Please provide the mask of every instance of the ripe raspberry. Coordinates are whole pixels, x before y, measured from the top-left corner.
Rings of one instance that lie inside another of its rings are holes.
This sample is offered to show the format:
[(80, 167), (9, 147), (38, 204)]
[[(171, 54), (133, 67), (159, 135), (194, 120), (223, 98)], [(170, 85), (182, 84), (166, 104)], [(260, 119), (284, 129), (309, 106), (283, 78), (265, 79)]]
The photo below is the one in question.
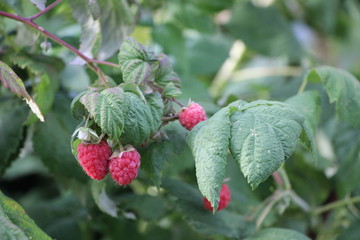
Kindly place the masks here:
[(101, 141), (100, 144), (85, 144), (83, 143), (79, 144), (77, 149), (78, 153), (78, 160), (80, 164), (83, 168), (87, 174), (87, 175), (96, 180), (101, 180), (107, 175), (108, 171), (108, 160), (111, 154), (111, 149), (106, 141)]
[(207, 119), (205, 110), (204, 110), (202, 106), (194, 102), (192, 102), (187, 108), (183, 108), (180, 113), (179, 116), (179, 120), (182, 126), (189, 130), (190, 130), (196, 125), (200, 122), (205, 120)]
[(110, 173), (113, 179), (121, 185), (127, 185), (131, 183), (137, 176), (140, 164), (140, 160), (141, 156), (140, 155), (136, 150), (137, 149), (131, 149), (133, 150), (121, 152), (117, 157), (110, 158), (110, 163), (109, 165)]
[[(219, 211), (225, 208), (229, 203), (231, 199), (231, 194), (230, 189), (229, 189), (227, 184), (223, 184), (220, 193), (220, 200), (219, 202), (217, 211)], [(213, 211), (213, 207), (212, 207), (210, 202), (204, 197), (203, 200), (203, 204), (204, 208), (208, 210)]]

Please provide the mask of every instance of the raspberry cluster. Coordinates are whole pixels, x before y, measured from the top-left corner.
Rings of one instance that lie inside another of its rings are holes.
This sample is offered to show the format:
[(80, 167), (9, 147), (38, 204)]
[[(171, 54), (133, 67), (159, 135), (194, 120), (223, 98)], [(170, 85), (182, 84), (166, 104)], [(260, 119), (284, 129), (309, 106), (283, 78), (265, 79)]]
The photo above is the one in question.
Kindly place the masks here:
[(114, 180), (121, 185), (127, 185), (131, 183), (137, 176), (139, 169), (141, 156), (136, 149), (132, 148), (130, 150), (121, 152), (113, 157), (111, 157), (111, 149), (107, 143), (107, 142), (103, 140), (98, 144), (89, 144), (83, 143), (79, 144), (77, 149), (78, 153), (78, 159), (79, 163), (83, 168), (87, 175), (93, 179), (100, 180), (104, 178), (110, 170), (110, 174)]
[[(228, 206), (229, 203), (231, 199), (231, 193), (229, 188), (227, 184), (223, 184), (220, 193), (220, 200), (219, 202), (217, 211), (219, 211), (223, 209)], [(204, 196), (203, 200), (203, 204), (204, 208), (208, 210), (213, 211), (213, 207), (212, 207), (210, 202)]]
[(183, 127), (187, 128), (186, 129), (190, 130), (196, 125), (200, 122), (206, 120), (207, 118), (206, 113), (203, 107), (197, 103), (193, 102), (191, 102), (188, 106), (187, 108), (182, 108), (181, 112), (179, 114), (179, 121)]

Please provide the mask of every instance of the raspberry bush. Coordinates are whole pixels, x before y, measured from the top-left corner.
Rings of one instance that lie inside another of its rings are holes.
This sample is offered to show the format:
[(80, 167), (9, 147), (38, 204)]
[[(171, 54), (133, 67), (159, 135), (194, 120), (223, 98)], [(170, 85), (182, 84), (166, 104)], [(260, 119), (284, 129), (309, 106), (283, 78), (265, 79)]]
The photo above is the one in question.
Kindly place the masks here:
[(323, 240), (357, 240), (360, 233), (360, 131), (360, 90), (357, 46), (358, 12), (360, 5), (355, 1), (284, 1), (246, 0), (242, 1), (204, 0), (185, 1), (75, 0), (71, 1), (53, 0), (0, 1), (0, 239), (119, 239), (125, 236), (130, 239), (166, 239)]

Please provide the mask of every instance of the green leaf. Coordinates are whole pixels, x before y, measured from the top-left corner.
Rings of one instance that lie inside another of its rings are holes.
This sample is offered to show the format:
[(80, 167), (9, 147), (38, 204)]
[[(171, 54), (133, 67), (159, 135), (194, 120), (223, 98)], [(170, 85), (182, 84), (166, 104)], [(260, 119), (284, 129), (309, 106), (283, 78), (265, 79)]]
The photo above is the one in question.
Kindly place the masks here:
[(348, 123), (349, 123), (355, 127), (360, 128), (360, 82), (351, 74), (341, 69), (336, 68), (327, 66), (313, 68), (307, 75), (307, 79), (312, 82), (316, 82), (321, 81), (322, 84), (329, 97), (331, 103), (336, 102), (336, 112), (340, 119)]
[(106, 185), (105, 181), (101, 181), (97, 182), (98, 181), (92, 181), (91, 188), (92, 195), (96, 203), (100, 210), (109, 215), (113, 217), (118, 217), (118, 213), (117, 212), (118, 210), (114, 201), (110, 199), (106, 193), (105, 189)]
[(157, 58), (159, 62), (159, 67), (155, 75), (155, 81), (159, 86), (164, 87), (169, 83), (173, 83), (174, 85), (175, 86), (179, 88), (181, 85), (181, 81), (178, 76), (173, 70), (173, 66), (170, 61), (169, 57), (164, 54), (160, 54)]
[(321, 106), (319, 93), (315, 91), (307, 91), (297, 95), (296, 95), (285, 101), (295, 107), (302, 113), (305, 119), (302, 125), (303, 127), (303, 131), (300, 136), (300, 140), (304, 143), (307, 148), (312, 151), (314, 161), (317, 162), (318, 154), (317, 146), (315, 137), (317, 126), (320, 120)]
[(81, 96), (79, 101), (83, 104), (92, 117), (96, 116), (97, 106), (98, 99), (100, 94), (97, 92), (88, 92)]
[(27, 99), (31, 99), (30, 95), (28, 94), (22, 81), (16, 74), (8, 65), (1, 61), (0, 62), (0, 80), (4, 87), (6, 88), (10, 88), (10, 89), (15, 95), (19, 97), (22, 96)]
[(75, 96), (75, 97), (72, 101), (70, 107), (71, 112), (72, 116), (78, 119), (82, 119), (87, 116), (87, 111), (85, 108), (84, 104), (81, 103), (80, 100), (83, 96), (90, 93), (90, 91), (84, 91)]
[(14, 239), (19, 240), (28, 240), (32, 239), (45, 240), (52, 239), (44, 233), (26, 213), (22, 207), (18, 203), (11, 199), (7, 197), (0, 191), (0, 238), (4, 240), (10, 240)]
[(138, 85), (131, 83), (123, 83), (119, 85), (119, 86), (123, 88), (125, 92), (131, 92), (135, 94), (139, 97), (145, 102), (146, 102), (146, 100), (144, 96), (142, 91), (141, 90)]
[(196, 173), (198, 184), (200, 191), (210, 202), (213, 207), (215, 212), (218, 207), (220, 192), (225, 174), (225, 169), (227, 161), (227, 152), (229, 144), (230, 132), (230, 127), (229, 110), (227, 107), (222, 109), (209, 119), (200, 123), (193, 128), (188, 137), (188, 141), (195, 159)]
[(41, 10), (45, 9), (46, 1), (48, 0), (29, 0), (40, 10)]
[(123, 89), (119, 87), (110, 88), (103, 90), (100, 94), (97, 99), (94, 120), (99, 125), (103, 132), (107, 134), (110, 138), (114, 140), (118, 140), (124, 128), (124, 114), (122, 105), (124, 102), (124, 94)]
[(151, 75), (151, 69), (150, 65), (146, 62), (149, 58), (147, 53), (143, 46), (134, 40), (133, 38), (127, 37), (123, 43), (120, 48), (120, 52), (118, 57), (121, 68), (123, 75), (124, 82), (139, 84), (148, 79)]
[[(40, 78), (40, 81), (36, 86), (34, 90), (34, 97), (35, 101), (38, 105), (41, 112), (41, 113), (45, 115), (51, 108), (54, 100), (55, 94), (58, 88), (58, 82), (54, 79), (50, 79), (48, 75), (46, 74), (42, 74)], [(31, 113), (25, 123), (27, 125), (29, 125), (37, 121), (38, 117), (33, 113)]]
[(102, 0), (98, 2), (100, 9), (100, 16), (101, 40), (101, 46), (97, 58), (101, 60), (106, 59), (112, 56), (119, 48), (121, 43), (126, 35), (127, 35), (132, 31), (135, 19), (131, 10), (126, 0)]
[(296, 231), (287, 229), (275, 228), (269, 228), (267, 229), (261, 230), (250, 237), (245, 239), (246, 240), (295, 240), (311, 240), (308, 237)]
[(124, 92), (124, 99), (125, 99), (123, 107), (124, 117), (124, 130), (121, 136), (121, 140), (123, 144), (132, 144), (137, 145), (141, 144), (146, 140), (153, 134), (157, 132), (159, 125), (160, 127), (163, 108), (163, 104), (159, 95), (160, 94), (151, 94), (146, 96), (147, 103), (146, 104), (136, 95), (130, 92)]
[(26, 68), (31, 72), (35, 74), (39, 74), (48, 73), (51, 78), (53, 78), (53, 76), (58, 76), (53, 74), (55, 73), (53, 72), (60, 72), (65, 66), (64, 62), (59, 58), (57, 57), (48, 56), (40, 54), (29, 54), (21, 53), (19, 54), (11, 57), (11, 61), (15, 64), (19, 66), (21, 68)]
[(171, 82), (167, 84), (164, 89), (163, 93), (164, 97), (173, 98), (178, 97), (182, 94), (181, 90), (174, 85), (175, 84)]
[(259, 184), (267, 179), (271, 174), (277, 170), (286, 159), (290, 157), (296, 147), (298, 139), (302, 130), (303, 117), (299, 114), (289, 105), (279, 102), (258, 100), (254, 102), (242, 105), (231, 117), (232, 126), (231, 130), (230, 149), (233, 157), (239, 165), (242, 172), (254, 190)]
[(15, 100), (9, 100), (4, 102), (0, 103), (0, 151), (1, 155), (0, 162), (0, 174), (4, 172), (5, 168), (9, 166), (10, 160), (10, 156), (16, 152), (19, 146), (20, 142), (22, 138), (23, 131), (23, 127), (22, 125), (26, 118), (27, 110)]

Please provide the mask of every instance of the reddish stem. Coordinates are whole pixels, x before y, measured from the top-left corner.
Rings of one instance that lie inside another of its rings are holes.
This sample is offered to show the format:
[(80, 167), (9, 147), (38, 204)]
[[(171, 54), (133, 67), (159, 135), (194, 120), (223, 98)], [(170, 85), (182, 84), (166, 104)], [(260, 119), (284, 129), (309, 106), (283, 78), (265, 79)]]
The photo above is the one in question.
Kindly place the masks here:
[(50, 10), (59, 4), (62, 0), (57, 0), (51, 4), (47, 7), (31, 17), (28, 18), (29, 21), (32, 21), (36, 19)]

